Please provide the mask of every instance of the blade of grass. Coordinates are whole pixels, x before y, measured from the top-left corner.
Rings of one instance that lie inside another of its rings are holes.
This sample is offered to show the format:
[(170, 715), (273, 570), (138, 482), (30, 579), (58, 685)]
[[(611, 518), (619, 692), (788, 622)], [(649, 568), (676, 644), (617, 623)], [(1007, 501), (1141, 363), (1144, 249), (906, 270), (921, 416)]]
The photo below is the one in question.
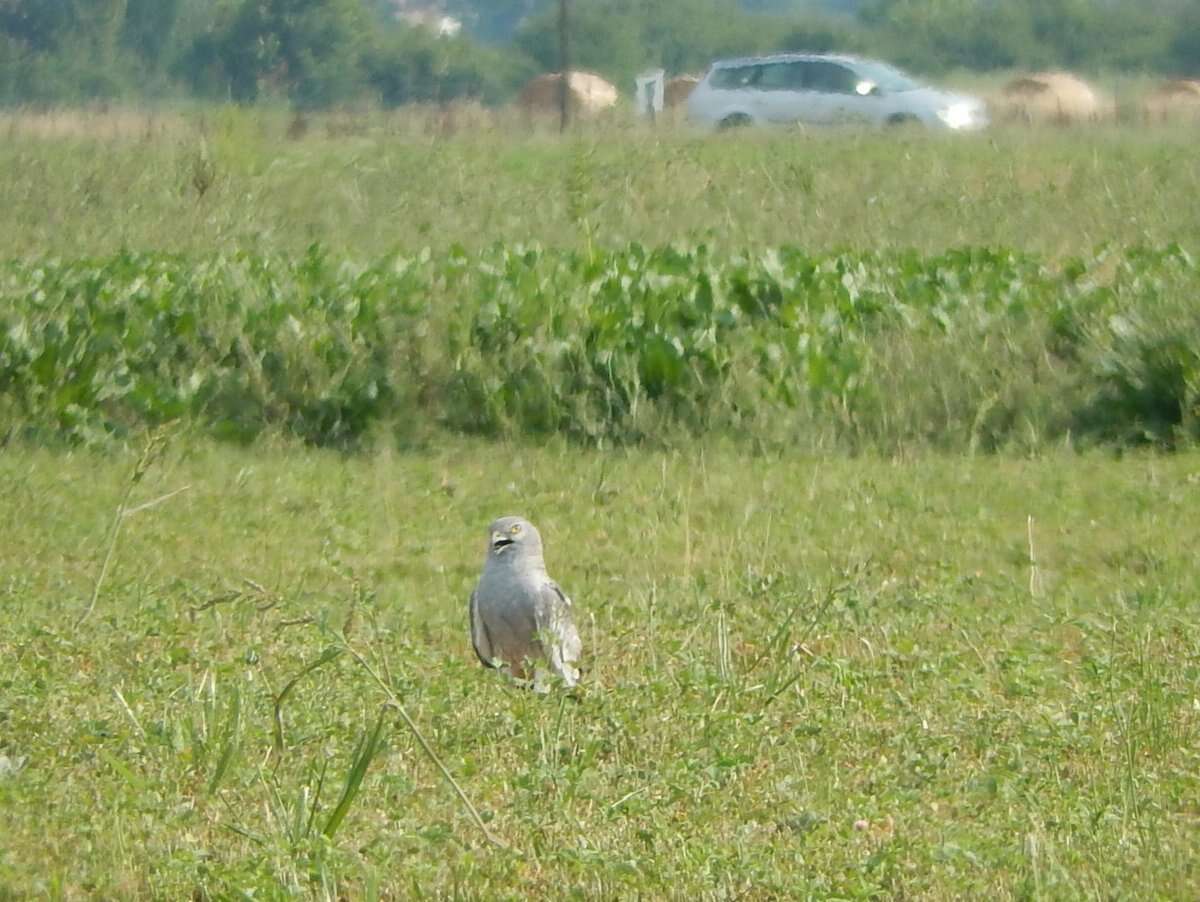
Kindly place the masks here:
[(289, 832), (289, 839), (294, 845), (302, 840), (305, 835), (303, 831), (307, 816), (310, 812), (309, 795), (309, 786), (302, 783), (297, 789), (292, 811), (292, 821)]
[(118, 687), (113, 687), (113, 691), (124, 712), (133, 724), (140, 735), (144, 738), (146, 734), (144, 729), (135, 714)]
[(349, 811), (360, 790), (363, 779), (371, 762), (379, 750), (384, 724), (385, 713), (388, 706), (384, 705), (381, 709), (374, 730), (360, 738), (346, 780), (341, 797), (323, 828), (323, 835), (332, 839)]
[(320, 774), (309, 812), (303, 835), (305, 838), (311, 834), (315, 817), (319, 807), (328, 767), (328, 759), (323, 759)]
[[(829, 591), (825, 599), (808, 624), (797, 644), (802, 647), (833, 602), (847, 586), (843, 585)], [(776, 688), (764, 702), (761, 710), (764, 710), (774, 702), (776, 698), (784, 692), (802, 676), (803, 670), (797, 669)]]
[(747, 675), (756, 670), (764, 661), (770, 655), (780, 646), (803, 602), (798, 602), (791, 606), (786, 616), (766, 644), (764, 648), (746, 671)]
[[(89, 603), (75, 623), (77, 629), (92, 615), (96, 607), (100, 592), (115, 554), (121, 527), (129, 511), (128, 504), (136, 487), (165, 449), (169, 441), (172, 424), (167, 424), (153, 431), (143, 448), (135, 465), (110, 523), (107, 546), (100, 570), (94, 583)], [(178, 493), (174, 492), (152, 503), (156, 504)]]
[(390, 705), (398, 711), (426, 755), (436, 766), (453, 789), (476, 825), (487, 841), (496, 847), (511, 851), (516, 851), (493, 834), (488, 829), (480, 814), (462, 788), (433, 749), (410, 716), (400, 700), (365, 659), (349, 644), (342, 646), (366, 671), (387, 696)]
[(241, 735), (241, 695), (240, 688), (235, 686), (230, 703), (230, 708), (225, 720), (224, 727), (221, 731), (221, 752), (207, 789), (210, 794), (214, 793), (228, 772), (240, 751)]
[(276, 698), (274, 708), (274, 732), (273, 749), (277, 756), (281, 756), (285, 750), (283, 727), (282, 707), (287, 697), (297, 684), (307, 675), (334, 660), (342, 654), (343, 649), (336, 646), (330, 646), (324, 650), (319, 657), (307, 665), (287, 683)]

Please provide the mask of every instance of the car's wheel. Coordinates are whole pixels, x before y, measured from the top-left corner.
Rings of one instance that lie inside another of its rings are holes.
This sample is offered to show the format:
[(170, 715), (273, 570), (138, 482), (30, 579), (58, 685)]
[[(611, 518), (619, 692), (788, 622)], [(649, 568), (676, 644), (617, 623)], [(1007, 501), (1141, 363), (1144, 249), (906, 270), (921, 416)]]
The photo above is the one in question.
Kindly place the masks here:
[(726, 130), (740, 128), (751, 125), (753, 121), (749, 115), (742, 113), (734, 113), (727, 116), (719, 122), (719, 129)]

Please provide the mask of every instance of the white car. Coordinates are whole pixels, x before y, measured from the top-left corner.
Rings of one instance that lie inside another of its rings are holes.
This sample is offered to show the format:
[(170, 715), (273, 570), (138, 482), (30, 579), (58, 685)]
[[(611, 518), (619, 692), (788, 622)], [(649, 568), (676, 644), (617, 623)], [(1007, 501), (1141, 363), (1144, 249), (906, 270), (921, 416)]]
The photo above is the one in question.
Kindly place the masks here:
[(723, 128), (752, 124), (797, 123), (820, 125), (855, 123), (874, 125), (913, 123), (954, 130), (979, 130), (988, 124), (987, 110), (981, 99), (948, 93), (921, 83), (897, 69), (882, 62), (842, 55), (790, 53), (715, 62), (688, 99), (688, 118), (696, 123)]

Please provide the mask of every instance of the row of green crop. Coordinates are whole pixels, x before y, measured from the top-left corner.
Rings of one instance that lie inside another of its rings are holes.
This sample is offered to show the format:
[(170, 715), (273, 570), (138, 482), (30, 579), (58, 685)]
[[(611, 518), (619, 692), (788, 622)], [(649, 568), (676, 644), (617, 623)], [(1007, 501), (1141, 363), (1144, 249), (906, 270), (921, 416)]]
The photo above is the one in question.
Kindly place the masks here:
[(970, 249), (929, 257), (903, 253), (812, 256), (785, 247), (750, 256), (716, 256), (704, 247), (628, 248), (586, 254), (521, 248), (385, 259), (366, 265), (332, 257), (315, 247), (298, 259), (243, 254), (202, 259), (131, 254), (100, 260), (11, 262), (0, 265), (0, 436), (96, 441), (181, 417), (221, 437), (248, 441), (265, 430), (283, 431), (320, 445), (351, 446), (383, 430), (443, 429), (491, 435), (558, 434), (586, 442), (671, 441), (720, 433), (775, 445), (895, 448), (907, 445), (991, 448), (1066, 440), (1172, 444), (1200, 436), (1200, 268), (1182, 248), (1112, 251), (1055, 265), (1005, 251)]

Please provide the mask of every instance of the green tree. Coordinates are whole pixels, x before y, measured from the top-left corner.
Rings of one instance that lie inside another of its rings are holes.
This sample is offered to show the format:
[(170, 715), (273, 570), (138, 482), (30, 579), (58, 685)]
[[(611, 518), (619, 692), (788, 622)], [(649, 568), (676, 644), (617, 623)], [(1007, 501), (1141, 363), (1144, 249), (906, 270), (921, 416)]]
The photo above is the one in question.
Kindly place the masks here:
[[(646, 3), (635, 0), (597, 0), (576, 6), (571, 21), (571, 66), (594, 70), (626, 86), (637, 72), (658, 65), (672, 72), (702, 71), (714, 58), (778, 49), (783, 36), (793, 35), (806, 19), (770, 17), (743, 12), (734, 0), (678, 0), (674, 2)], [(545, 70), (559, 69), (557, 18), (553, 8), (529, 20), (519, 32), (515, 42)]]
[(68, 32), (74, 19), (76, 4), (73, 0), (5, 0), (0, 0), (0, 32), (14, 42), (36, 52), (56, 49), (62, 36)]
[(191, 68), (202, 71), (217, 63), (233, 99), (249, 103), (264, 96), (281, 96), (302, 108), (325, 106), (349, 100), (362, 91), (365, 80), (363, 59), (372, 31), (366, 7), (358, 0), (244, 0), (236, 12), (216, 34), (199, 42)]
[[(596, 71), (613, 79), (624, 82), (645, 65), (647, 54), (642, 42), (642, 24), (645, 14), (637, 0), (601, 0), (586, 4), (573, 4), (570, 20), (571, 68)], [(557, 71), (560, 67), (558, 20), (556, 6), (527, 21), (515, 38), (517, 46), (535, 60), (542, 71)]]
[(550, 0), (475, 0), (448, 0), (445, 7), (449, 13), (462, 19), (472, 35), (485, 42), (498, 43), (509, 40), (522, 21), (550, 5)]
[(0, 0), (0, 32), (21, 62), (15, 71), (11, 69), (6, 93), (15, 94), (15, 100), (49, 103), (120, 95), (133, 87), (132, 68), (120, 50), (119, 38), (126, 11), (126, 0)]
[(1128, 69), (1163, 70), (1173, 33), (1178, 32), (1181, 8), (1191, 0), (873, 0), (862, 9), (861, 19), (880, 53), (925, 69), (960, 67), (979, 69), (1060, 66), (1095, 70)]
[(147, 67), (156, 72), (164, 71), (167, 61), (167, 54), (172, 48), (177, 26), (179, 22), (183, 0), (128, 0), (120, 37), (121, 45), (145, 61)]
[(367, 79), (374, 96), (384, 105), (394, 106), (410, 103), (436, 103), (459, 98), (472, 98), (488, 103), (498, 103), (512, 96), (520, 84), (533, 74), (533, 63), (510, 51), (481, 47), (464, 37), (448, 39), (435, 36), (423, 29), (393, 26), (377, 36), (365, 60)]
[(1168, 60), (1175, 73), (1192, 77), (1200, 77), (1200, 6), (1192, 6), (1180, 14), (1177, 30), (1168, 47)]

